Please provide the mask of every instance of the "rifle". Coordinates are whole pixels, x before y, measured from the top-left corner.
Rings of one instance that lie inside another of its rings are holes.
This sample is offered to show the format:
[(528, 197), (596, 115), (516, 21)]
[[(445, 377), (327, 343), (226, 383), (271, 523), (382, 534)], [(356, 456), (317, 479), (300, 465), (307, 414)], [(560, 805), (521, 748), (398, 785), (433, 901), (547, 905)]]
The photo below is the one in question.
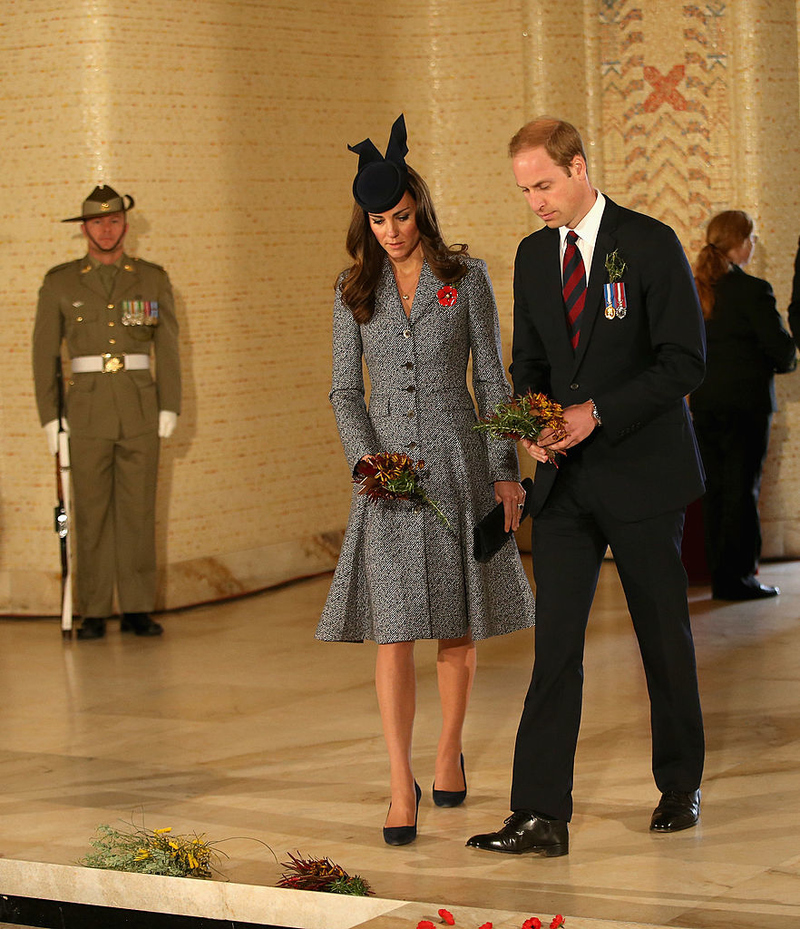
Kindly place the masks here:
[(55, 509), (55, 530), (60, 540), (62, 586), (61, 609), (61, 624), (62, 636), (68, 639), (72, 637), (73, 620), (72, 609), (72, 570), (69, 540), (70, 520), (70, 458), (68, 434), (63, 425), (63, 415), (64, 409), (63, 390), (62, 363), (59, 355), (56, 360), (56, 375), (58, 398), (58, 444), (56, 454), (56, 478), (58, 503)]

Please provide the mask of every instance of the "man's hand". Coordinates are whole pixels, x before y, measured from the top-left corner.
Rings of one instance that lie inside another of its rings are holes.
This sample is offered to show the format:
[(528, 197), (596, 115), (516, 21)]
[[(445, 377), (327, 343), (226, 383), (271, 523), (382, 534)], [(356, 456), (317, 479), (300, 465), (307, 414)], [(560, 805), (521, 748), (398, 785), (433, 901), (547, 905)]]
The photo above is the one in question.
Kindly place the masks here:
[(587, 401), (581, 404), (572, 405), (564, 409), (564, 419), (566, 430), (566, 435), (562, 436), (550, 429), (544, 430), (536, 441), (522, 440), (521, 444), (534, 459), (543, 463), (549, 460), (548, 452), (564, 453), (584, 440), (592, 433), (597, 426), (597, 422), (593, 415), (593, 405), (591, 401)]

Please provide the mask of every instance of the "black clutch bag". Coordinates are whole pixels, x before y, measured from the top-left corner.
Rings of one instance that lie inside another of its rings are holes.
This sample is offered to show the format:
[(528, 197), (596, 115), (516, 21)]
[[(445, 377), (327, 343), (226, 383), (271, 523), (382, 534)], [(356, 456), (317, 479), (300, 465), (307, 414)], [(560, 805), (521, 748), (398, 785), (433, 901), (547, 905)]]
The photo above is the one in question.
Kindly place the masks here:
[[(505, 521), (504, 508), (502, 503), (498, 503), (482, 520), (475, 525), (473, 530), (474, 548), (473, 553), (476, 560), (483, 563), (487, 562), (497, 553), (514, 533), (504, 531)], [(521, 514), (520, 523), (528, 515), (533, 483), (532, 478), (526, 478), (521, 482), (526, 492), (525, 502)]]

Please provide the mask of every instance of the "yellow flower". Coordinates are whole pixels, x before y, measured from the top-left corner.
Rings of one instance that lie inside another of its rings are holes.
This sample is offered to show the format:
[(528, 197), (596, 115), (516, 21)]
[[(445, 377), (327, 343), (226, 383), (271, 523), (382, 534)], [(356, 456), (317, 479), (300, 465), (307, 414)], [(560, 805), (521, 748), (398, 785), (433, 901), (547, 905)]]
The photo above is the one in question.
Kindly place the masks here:
[(154, 830), (154, 835), (161, 835), (172, 831), (172, 827), (163, 827)]
[(137, 853), (134, 860), (137, 861), (142, 861), (148, 859), (150, 856), (150, 852), (145, 848), (140, 848)]

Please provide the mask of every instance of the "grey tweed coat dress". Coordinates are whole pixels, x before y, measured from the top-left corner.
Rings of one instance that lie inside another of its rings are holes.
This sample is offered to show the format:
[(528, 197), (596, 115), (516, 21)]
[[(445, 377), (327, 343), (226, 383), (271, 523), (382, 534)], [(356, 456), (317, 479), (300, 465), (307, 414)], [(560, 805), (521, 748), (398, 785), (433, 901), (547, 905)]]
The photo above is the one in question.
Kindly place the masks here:
[[(354, 487), (349, 519), (337, 567), (316, 635), (320, 640), (353, 642), (369, 639), (381, 644), (418, 639), (458, 638), (470, 632), (475, 641), (534, 625), (534, 598), (513, 539), (485, 565), (473, 560), (472, 526), (495, 506), (493, 481), (519, 479), (515, 443), (491, 440), (472, 430), (477, 415), (465, 380), (471, 353), (473, 389), (481, 416), (509, 397), (510, 389), (503, 370), (496, 305), (485, 262), (465, 258), (469, 272), (454, 285), (457, 295), (453, 306), (442, 306), (436, 294), (443, 286), (424, 262), (409, 319), (405, 313), (387, 257), (376, 292), (376, 309), (370, 322), (360, 327), (340, 296), (341, 278), (334, 303), (332, 404), (346, 457), (351, 470), (366, 453), (403, 452), (426, 463), (421, 483), (429, 496), (441, 506), (451, 526), (444, 527), (430, 508), (407, 501), (371, 502)], [(372, 389), (367, 409), (361, 357), (365, 360)]]

